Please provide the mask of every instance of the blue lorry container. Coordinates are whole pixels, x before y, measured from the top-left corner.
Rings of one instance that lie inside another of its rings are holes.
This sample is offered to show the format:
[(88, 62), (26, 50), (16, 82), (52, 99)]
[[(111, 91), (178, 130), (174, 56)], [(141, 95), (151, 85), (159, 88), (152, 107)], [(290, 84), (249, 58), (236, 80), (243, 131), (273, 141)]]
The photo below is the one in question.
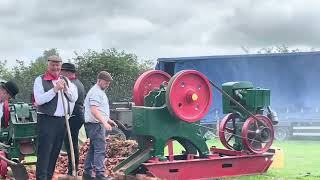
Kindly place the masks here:
[[(188, 69), (192, 69), (200, 71), (216, 84), (220, 86), (225, 82), (234, 81), (251, 81), (257, 87), (267, 88), (271, 90), (271, 107), (277, 112), (279, 119), (279, 123), (276, 131), (278, 139), (285, 139), (292, 135), (301, 136), (320, 136), (320, 84), (319, 80), (320, 74), (320, 52), (299, 52), (297, 53), (256, 54), (213, 56), (188, 57), (166, 58), (159, 58), (155, 69), (162, 70), (172, 75), (182, 70)], [(213, 103), (209, 113), (202, 121), (202, 123), (214, 123), (223, 116), (222, 111), (222, 96), (217, 90), (213, 88)]]

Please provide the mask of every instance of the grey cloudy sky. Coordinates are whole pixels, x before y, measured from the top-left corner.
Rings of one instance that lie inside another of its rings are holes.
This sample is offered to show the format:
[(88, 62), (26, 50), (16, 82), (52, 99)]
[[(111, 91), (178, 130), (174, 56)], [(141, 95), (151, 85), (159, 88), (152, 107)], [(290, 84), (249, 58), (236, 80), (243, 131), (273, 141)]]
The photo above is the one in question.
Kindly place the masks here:
[(318, 49), (320, 45), (320, 25), (319, 21), (320, 15), (320, 1), (314, 0), (284, 0), (280, 1), (272, 0), (231, 0), (227, 1), (217, 0), (121, 0), (78, 0), (74, 1), (62, 0), (49, 1), (45, 0), (0, 0), (0, 59), (9, 61), (11, 65), (15, 63), (15, 59), (30, 61), (40, 56), (45, 49), (54, 48), (58, 49), (63, 59), (74, 57), (73, 51), (81, 53), (89, 49), (99, 50), (113, 47), (127, 52), (136, 54), (140, 59), (156, 59), (160, 57), (234, 54), (240, 54), (244, 53), (241, 47), (246, 47), (253, 53), (260, 48), (284, 44), (292, 48), (299, 48), (305, 50)]

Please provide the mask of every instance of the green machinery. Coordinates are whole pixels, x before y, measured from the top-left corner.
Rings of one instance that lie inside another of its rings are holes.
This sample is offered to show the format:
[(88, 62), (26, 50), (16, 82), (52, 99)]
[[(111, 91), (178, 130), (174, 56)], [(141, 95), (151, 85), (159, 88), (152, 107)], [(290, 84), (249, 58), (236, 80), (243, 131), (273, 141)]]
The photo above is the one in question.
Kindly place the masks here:
[[(214, 148), (209, 149), (206, 144), (206, 140), (201, 134), (200, 129), (200, 121), (208, 112), (210, 108), (212, 99), (212, 93), (211, 82), (200, 72), (193, 70), (185, 70), (175, 74), (171, 79), (170, 75), (162, 71), (153, 70), (143, 73), (137, 80), (134, 87), (133, 94), (135, 106), (132, 107), (133, 127), (133, 132), (137, 139), (139, 146), (139, 150), (116, 166), (113, 170), (119, 175), (125, 175), (146, 174), (163, 179), (191, 179), (212, 178), (232, 176), (238, 176), (244, 174), (251, 174), (260, 173), (266, 171), (272, 162), (271, 158), (273, 154), (264, 153), (267, 151), (261, 151), (257, 154), (245, 145), (238, 149), (232, 147), (227, 147), (233, 150), (225, 150)], [(223, 88), (227, 93), (234, 94), (236, 88), (242, 96), (237, 95), (233, 96), (249, 109), (249, 111), (255, 114), (260, 114), (263, 107), (269, 104), (270, 90), (254, 89), (250, 83), (226, 83)], [(229, 126), (229, 122), (233, 122), (238, 125), (235, 118), (250, 119), (249, 115), (239, 109), (224, 98), (224, 108), (226, 113), (230, 113), (234, 118), (227, 121), (225, 126), (224, 137), (229, 138), (230, 132), (237, 132)], [(186, 149), (182, 154), (174, 155), (173, 152), (172, 139), (178, 142)], [(168, 155), (166, 156), (164, 152), (165, 145), (168, 145)], [(251, 124), (247, 125), (241, 121), (241, 128), (251, 126)], [(256, 131), (252, 134), (255, 136), (260, 132)], [(249, 168), (243, 169), (241, 163)], [(262, 131), (271, 133), (271, 129)], [(250, 134), (251, 128), (245, 131)], [(257, 117), (253, 117), (254, 124)], [(242, 154), (242, 149), (246, 151)], [(265, 138), (272, 139), (270, 136)], [(267, 149), (271, 146), (262, 148)], [(243, 88), (242, 84), (247, 86)], [(236, 136), (239, 134), (232, 134)]]
[[(249, 150), (253, 152), (260, 153), (266, 152), (270, 147), (272, 143), (274, 134), (272, 123), (273, 118), (269, 119), (268, 117), (272, 117), (273, 113), (270, 108), (270, 89), (255, 88), (252, 83), (243, 81), (245, 82), (227, 82), (222, 85), (222, 89), (227, 95), (223, 95), (223, 113), (227, 114), (220, 123), (219, 132), (220, 139), (222, 143), (226, 148), (240, 151), (243, 150)], [(263, 116), (264, 112), (267, 112), (267, 116)]]
[[(168, 84), (162, 82), (169, 82), (170, 76), (162, 71), (150, 71), (139, 77), (134, 88), (134, 97), (135, 105), (132, 109), (133, 117), (133, 133), (138, 137), (139, 151), (119, 165), (117, 169), (126, 169), (124, 173), (128, 174), (138, 167), (141, 163), (151, 158), (166, 162), (167, 158), (164, 154), (164, 149), (167, 144), (168, 140), (177, 140), (185, 149), (187, 154), (200, 152), (200, 156), (205, 157), (209, 155), (209, 150), (199, 130), (198, 123), (191, 123), (198, 121), (208, 112), (211, 102), (212, 92), (208, 81), (199, 73), (195, 71), (187, 71), (180, 76), (175, 76), (170, 79), (178, 79)], [(185, 89), (182, 83), (187, 81), (179, 78), (183, 75), (197, 79), (204, 78), (200, 83), (195, 82), (185, 86), (190, 89), (185, 95), (180, 98), (177, 95)], [(133, 164), (129, 163), (131, 161), (138, 161)], [(202, 88), (197, 87), (198, 83)], [(195, 88), (198, 88), (197, 93)]]
[[(10, 103), (7, 101), (3, 103), (3, 116), (1, 120), (0, 143), (0, 155), (12, 160), (19, 162), (23, 160), (27, 156), (34, 156), (36, 152), (36, 124), (37, 126), (36, 110), (34, 107), (26, 103)], [(7, 167), (8, 165), (6, 161), (0, 160), (0, 176), (6, 176), (7, 172)]]
[[(270, 89), (255, 88), (251, 82), (228, 82), (223, 84), (222, 85), (222, 89), (234, 99), (242, 105), (250, 112), (253, 114), (262, 114), (264, 108), (270, 105)], [(223, 104), (223, 112), (224, 114), (233, 113), (238, 113), (241, 118), (246, 119), (251, 115), (244, 111), (238, 106), (225, 96), (224, 95), (222, 100)]]

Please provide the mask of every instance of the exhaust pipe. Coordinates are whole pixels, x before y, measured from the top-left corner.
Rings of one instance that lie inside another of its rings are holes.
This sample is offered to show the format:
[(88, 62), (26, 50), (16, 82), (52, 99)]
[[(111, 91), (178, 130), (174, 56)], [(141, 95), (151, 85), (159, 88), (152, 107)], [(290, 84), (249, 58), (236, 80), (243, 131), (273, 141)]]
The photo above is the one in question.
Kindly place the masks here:
[(274, 125), (278, 124), (279, 120), (276, 112), (272, 110), (270, 106), (267, 106), (267, 117), (272, 121), (273, 125)]

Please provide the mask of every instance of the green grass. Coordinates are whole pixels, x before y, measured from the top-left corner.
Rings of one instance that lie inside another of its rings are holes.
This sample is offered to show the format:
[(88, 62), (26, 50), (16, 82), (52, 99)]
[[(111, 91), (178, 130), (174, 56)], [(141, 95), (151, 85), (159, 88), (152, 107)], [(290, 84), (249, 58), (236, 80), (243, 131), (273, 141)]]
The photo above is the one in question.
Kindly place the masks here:
[[(284, 154), (284, 168), (280, 169), (271, 168), (264, 174), (256, 176), (249, 176), (233, 178), (226, 178), (232, 180), (254, 180), (258, 179), (267, 180), (271, 179), (278, 180), (285, 180), (300, 179), (307, 180), (320, 179), (320, 141), (300, 141), (294, 140), (296, 141), (274, 142), (273, 147), (279, 148), (283, 150)], [(216, 139), (214, 140), (207, 141), (208, 147), (215, 146), (220, 148), (223, 147), (219, 141)], [(178, 143), (174, 143), (174, 149), (175, 153), (180, 153), (183, 149)]]

